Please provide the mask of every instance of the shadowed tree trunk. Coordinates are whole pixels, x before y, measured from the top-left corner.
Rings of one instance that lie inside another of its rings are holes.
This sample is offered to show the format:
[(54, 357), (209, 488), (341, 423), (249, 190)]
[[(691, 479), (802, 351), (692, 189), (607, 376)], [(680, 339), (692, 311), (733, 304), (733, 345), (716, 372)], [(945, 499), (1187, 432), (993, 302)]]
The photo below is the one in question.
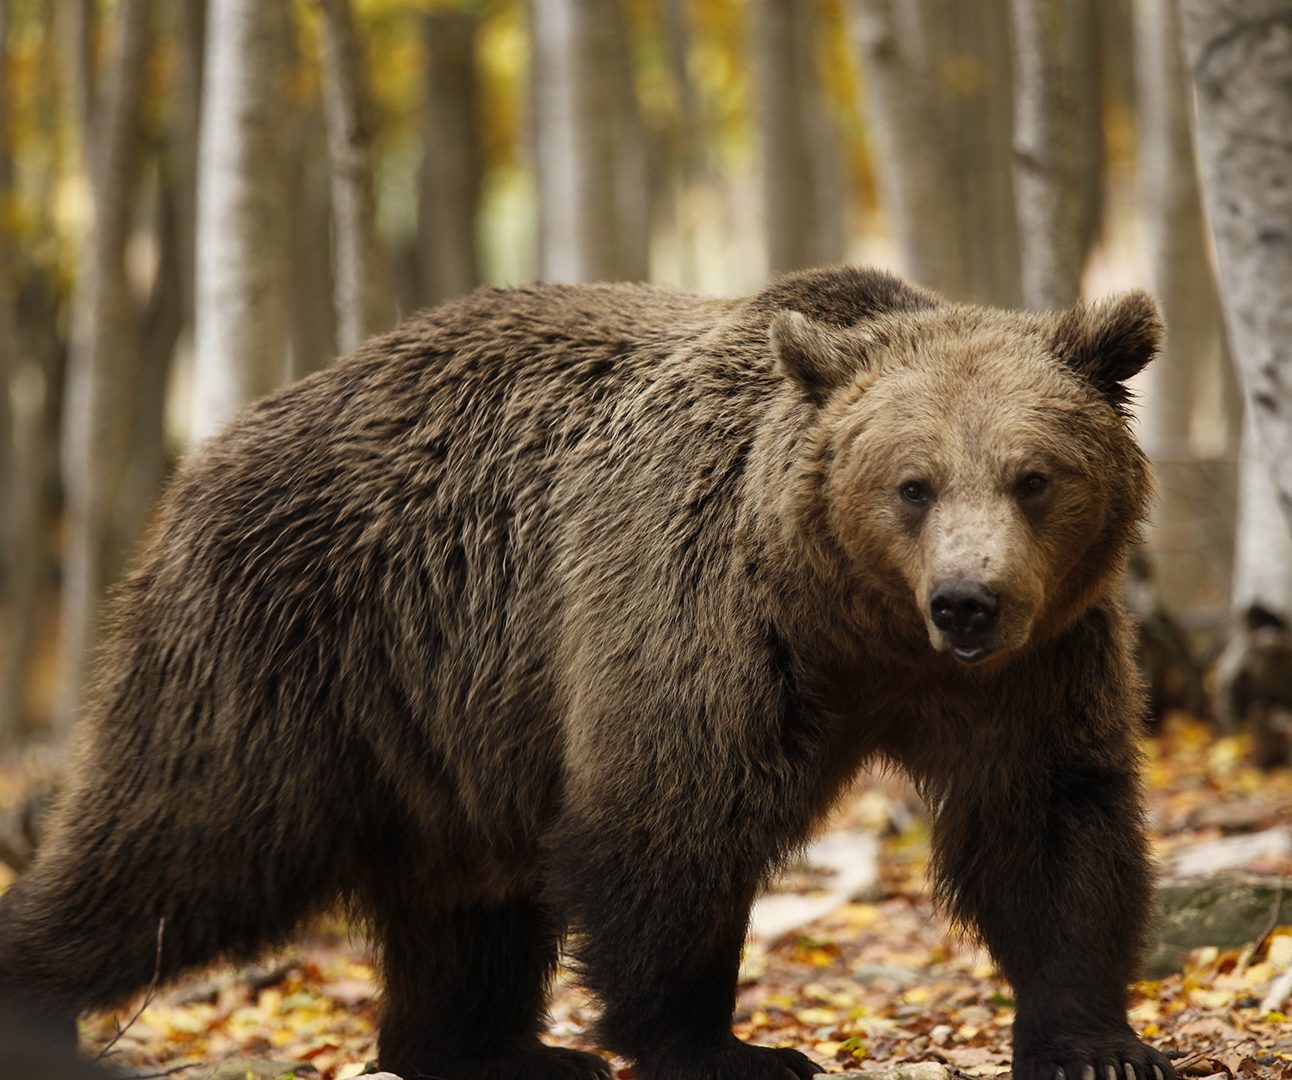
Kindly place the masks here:
[(539, 190), (539, 266), (543, 279), (575, 282), (618, 279), (639, 276), (629, 254), (634, 250), (633, 223), (624, 219), (625, 193), (641, 179), (624, 171), (640, 169), (645, 156), (627, 146), (627, 140), (640, 136), (640, 127), (625, 115), (624, 71), (615, 69), (627, 52), (624, 40), (627, 31), (620, 0), (530, 0), (533, 60), (531, 69), (535, 152)]
[(122, 0), (115, 11), (116, 44), (103, 102), (94, 126), (97, 139), (87, 149), (94, 200), (94, 221), (74, 304), (62, 444), (66, 531), (61, 632), (60, 696), (56, 714), (59, 728), (66, 731), (78, 712), (88, 653), (96, 635), (99, 603), (118, 572), (129, 537), (124, 536), (119, 507), (124, 494), (130, 439), (129, 421), (136, 375), (134, 310), (125, 270), (124, 257), (141, 157), (141, 114), (152, 7), (151, 0)]
[(435, 10), (422, 15), (427, 71), (426, 94), (423, 110), (423, 158), (419, 192), (418, 259), (423, 301), (431, 305), (468, 292), (479, 283), (477, 231), (482, 167), (480, 140), (479, 76), (476, 55), (479, 18), (474, 12)]
[(197, 209), (193, 437), (201, 440), (223, 426), (242, 405), (278, 385), (284, 368), (286, 171), (280, 156), (283, 114), (279, 75), (287, 55), (287, 10), (282, 6), (253, 0), (208, 0), (207, 51), (200, 136)]
[(369, 90), (363, 46), (354, 23), (350, 0), (318, 0), (323, 14), (324, 66), (324, 98), (331, 158), (338, 346), (345, 353), (390, 324), (394, 308), (377, 229), (374, 148), (375, 118)]
[(288, 299), (290, 315), (290, 355), (287, 376), (291, 381), (326, 366), (338, 353), (336, 328), (335, 285), (331, 244), (332, 211), (328, 151), (320, 101), (316, 99), (301, 104), (291, 122), (290, 138), (293, 165), (291, 175)]
[[(8, 234), (9, 225), (0, 225), (6, 231), (0, 243), (0, 593), (6, 618), (0, 629), (0, 750), (14, 746), (25, 727), (26, 675), (34, 641), (36, 600), (41, 576), (40, 499), (42, 473), (40, 453), (43, 430), (43, 374), (38, 363), (23, 349), (18, 330), (18, 246)], [(9, 138), (12, 113), (8, 90), (10, 0), (0, 0), (0, 203), (7, 203), (13, 192), (13, 172)]]
[(940, 36), (934, 31), (934, 10), (930, 0), (852, 0), (849, 7), (851, 31), (861, 63), (867, 119), (874, 143), (873, 155), (883, 204), (900, 253), (904, 272), (919, 282), (955, 298), (965, 298), (969, 290), (958, 200), (947, 179), (955, 173), (955, 149), (950, 127), (950, 117), (937, 75), (941, 62)]
[(1136, 6), (1135, 41), (1138, 87), (1140, 190), (1155, 292), (1163, 308), (1167, 330), (1162, 356), (1147, 369), (1140, 435), (1157, 469), (1159, 483), (1152, 538), (1154, 577), (1164, 605), (1177, 614), (1197, 604), (1201, 586), (1215, 576), (1214, 553), (1205, 533), (1217, 502), (1193, 448), (1194, 413), (1204, 393), (1207, 373), (1220, 365), (1219, 315), (1208, 255), (1195, 167), (1190, 80), (1184, 65), (1177, 0), (1144, 0)]
[(768, 273), (773, 274), (837, 260), (843, 251), (834, 244), (826, 251), (825, 238), (839, 239), (843, 231), (842, 219), (828, 220), (830, 207), (822, 202), (823, 171), (829, 168), (830, 139), (815, 58), (816, 8), (799, 0), (754, 0), (752, 7), (753, 68), (760, 161), (762, 213)]
[(1014, 44), (1015, 112), (1015, 184), (1021, 253), (1023, 303), (1033, 309), (1058, 309), (1070, 305), (1079, 295), (1086, 229), (1082, 190), (1082, 148), (1087, 132), (1083, 129), (1072, 5), (1066, 0), (1010, 0)]
[(94, 141), (92, 133), (96, 107), (96, 77), (92, 44), (95, 24), (93, 0), (56, 0), (58, 51), (58, 65), (63, 86), (62, 103), (75, 134), (74, 145), (88, 176), (93, 165), (90, 149)]

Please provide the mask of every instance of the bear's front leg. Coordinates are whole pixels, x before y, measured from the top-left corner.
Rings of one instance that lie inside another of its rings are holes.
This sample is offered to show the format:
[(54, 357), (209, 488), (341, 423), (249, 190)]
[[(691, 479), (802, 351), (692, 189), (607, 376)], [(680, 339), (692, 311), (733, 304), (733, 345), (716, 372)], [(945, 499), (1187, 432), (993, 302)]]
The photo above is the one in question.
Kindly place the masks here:
[[(764, 862), (742, 830), (723, 826), (680, 808), (680, 817), (662, 813), (658, 805), (581, 820), (567, 816), (552, 838), (549, 871), (553, 906), (570, 921), (574, 934), (571, 944), (582, 979), (604, 1007), (598, 1031), (605, 1045), (633, 1060), (639, 1080), (802, 1080), (823, 1070), (797, 1051), (749, 1046), (736, 1038), (731, 1030), (740, 957), (750, 909)], [(671, 827), (672, 821), (687, 826), (682, 832)]]
[(939, 893), (956, 917), (978, 930), (1015, 991), (1014, 1077), (1023, 1080), (1172, 1080), (1170, 1060), (1138, 1039), (1126, 1021), (1127, 985), (1136, 975), (1153, 895), (1133, 731), (1140, 715), (1125, 655), (1103, 636), (1098, 619), (1091, 625), (1069, 632), (1052, 664), (1016, 678), (1003, 672), (996, 695), (1003, 711), (966, 735), (974, 745), (957, 748), (958, 763), (926, 767), (935, 797), (934, 853)]

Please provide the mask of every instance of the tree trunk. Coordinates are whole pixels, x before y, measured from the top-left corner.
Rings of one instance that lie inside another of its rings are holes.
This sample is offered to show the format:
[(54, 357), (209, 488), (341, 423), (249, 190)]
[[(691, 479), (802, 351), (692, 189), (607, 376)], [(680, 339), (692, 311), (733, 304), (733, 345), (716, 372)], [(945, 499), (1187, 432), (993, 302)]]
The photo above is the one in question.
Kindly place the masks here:
[(762, 213), (768, 273), (772, 275), (833, 260), (838, 253), (822, 249), (822, 237), (842, 235), (842, 220), (826, 221), (827, 208), (821, 205), (822, 170), (829, 168), (823, 152), (828, 146), (820, 84), (815, 61), (816, 8), (799, 0), (755, 0), (752, 6), (753, 67), (760, 160)]
[(1232, 600), (1234, 612), (1240, 620), (1248, 610), (1258, 606), (1276, 615), (1292, 626), (1292, 536), (1277, 501), (1270, 497), (1271, 478), (1268, 460), (1254, 425), (1249, 422), (1244, 427), (1239, 473), (1238, 510), (1239, 527), (1236, 538)]
[(696, 224), (693, 201), (705, 171), (704, 150), (700, 125), (700, 108), (690, 64), (692, 29), (686, 0), (665, 0), (663, 8), (663, 44), (676, 98), (676, 123), (669, 160), (673, 170), (667, 201), (671, 216), (667, 231), (676, 245), (677, 279), (684, 288), (699, 288)]
[(620, 279), (639, 275), (626, 254), (633, 250), (632, 225), (623, 221), (626, 194), (640, 178), (633, 176), (643, 158), (625, 144), (640, 133), (625, 114), (624, 72), (616, 69), (616, 57), (626, 56), (626, 26), (619, 0), (531, 0), (532, 68), (536, 165), (539, 189), (539, 267), (543, 279), (575, 282)]
[(133, 302), (125, 271), (124, 258), (141, 158), (142, 104), (152, 11), (151, 0), (122, 0), (116, 11), (117, 42), (103, 106), (95, 124), (99, 140), (88, 149), (94, 197), (94, 220), (83, 271), (76, 291), (63, 432), (63, 476), (65, 499), (65, 544), (58, 727), (67, 731), (78, 710), (88, 653), (96, 635), (98, 608), (104, 592), (119, 571), (126, 543), (119, 508), (124, 492), (130, 439), (129, 421), (135, 377)]
[(284, 366), (285, 328), (285, 169), (280, 157), (283, 106), (279, 75), (286, 54), (287, 12), (283, 5), (252, 0), (209, 0), (208, 39), (199, 150), (198, 204), (197, 209), (193, 437), (201, 440), (223, 426), (242, 405), (278, 385)]
[(374, 136), (375, 118), (371, 102), (363, 46), (355, 25), (350, 0), (318, 0), (323, 13), (324, 69), (324, 96), (331, 158), (338, 344), (342, 352), (348, 352), (391, 323), (393, 307), (389, 290), (387, 270), (378, 235), (376, 209)]
[(881, 197), (900, 255), (902, 273), (925, 285), (956, 297), (964, 296), (963, 266), (954, 204), (946, 188), (949, 165), (944, 113), (938, 99), (938, 85), (932, 76), (926, 23), (927, 5), (919, 0), (852, 0), (849, 9), (850, 29), (864, 78), (864, 103)]
[(1066, 0), (1010, 0), (1014, 39), (1015, 115), (1015, 186), (1020, 233), (1023, 303), (1033, 309), (1058, 309), (1070, 305), (1079, 296), (1083, 252), (1082, 148), (1083, 138), (1072, 5)]
[(650, 239), (653, 204), (650, 148), (637, 96), (634, 58), (629, 26), (623, 2), (606, 5), (601, 17), (607, 21), (606, 38), (612, 50), (608, 61), (614, 81), (614, 97), (611, 104), (615, 117), (615, 183), (614, 196), (616, 207), (618, 276), (626, 280), (646, 281), (650, 273)]
[(1013, 141), (1014, 80), (1007, 0), (956, 0), (950, 5), (949, 24), (941, 34), (939, 70), (948, 106), (950, 164), (947, 184), (955, 200), (960, 252), (967, 289), (958, 299), (1017, 308), (1022, 302), (1019, 232), (1017, 222)]
[(1159, 481), (1152, 536), (1154, 578), (1163, 604), (1177, 615), (1194, 607), (1207, 592), (1216, 592), (1214, 553), (1206, 538), (1216, 499), (1192, 444), (1194, 413), (1201, 400), (1206, 376), (1221, 363), (1218, 335), (1219, 315), (1209, 261), (1195, 168), (1189, 77), (1184, 65), (1177, 0), (1143, 0), (1136, 7), (1135, 35), (1139, 124), (1140, 198), (1152, 267), (1152, 281), (1168, 326), (1163, 355), (1146, 370), (1140, 437), (1156, 467)]
[(336, 282), (331, 249), (331, 226), (333, 219), (327, 145), (320, 103), (316, 99), (299, 105), (291, 124), (292, 155), (289, 254), (290, 359), (286, 376), (291, 381), (326, 366), (338, 354), (335, 298)]
[[(26, 725), (26, 675), (33, 644), (36, 599), (41, 575), (40, 512), (42, 471), (40, 466), (43, 408), (43, 372), (21, 346), (18, 331), (18, 247), (6, 233), (0, 248), (0, 594), (5, 618), (0, 625), (0, 750), (14, 747)], [(13, 165), (8, 136), (13, 113), (8, 95), (9, 0), (0, 0), (0, 203), (7, 203), (13, 196)]]
[(62, 101), (75, 136), (72, 144), (81, 155), (81, 163), (88, 179), (93, 167), (92, 152), (97, 90), (93, 48), (95, 6), (93, 0), (57, 0), (58, 63), (63, 90)]
[(1195, 78), (1203, 193), (1216, 246), (1222, 296), (1230, 346), (1240, 369), (1255, 434), (1269, 472), (1266, 483), (1271, 484), (1287, 519), (1292, 522), (1292, 181), (1292, 141), (1288, 137), (1288, 118), (1292, 116), (1292, 6), (1285, 0), (1236, 0), (1220, 5), (1211, 0), (1182, 0), (1186, 49)]
[(479, 282), (478, 245), (477, 233), (482, 169), (480, 138), (479, 75), (476, 57), (479, 17), (472, 11), (434, 10), (422, 16), (427, 71), (426, 94), (423, 112), (423, 157), (419, 191), (418, 260), (423, 301), (432, 305), (471, 291)]

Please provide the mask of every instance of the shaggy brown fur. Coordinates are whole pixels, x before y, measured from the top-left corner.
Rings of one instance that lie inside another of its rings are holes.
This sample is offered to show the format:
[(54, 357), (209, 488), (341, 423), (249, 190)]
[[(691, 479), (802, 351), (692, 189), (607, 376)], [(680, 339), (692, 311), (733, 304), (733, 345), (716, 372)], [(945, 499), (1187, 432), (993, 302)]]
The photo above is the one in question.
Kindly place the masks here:
[(632, 1057), (643, 1080), (775, 1080), (815, 1071), (802, 1055), (742, 1045), (729, 1032), (738, 961), (751, 899), (868, 759), (905, 767), (931, 799), (940, 892), (959, 920), (980, 931), (1018, 992), (1015, 1073), (1023, 1080), (1079, 1079), (1086, 1065), (1170, 1074), (1168, 1062), (1134, 1038), (1123, 1015), (1150, 892), (1132, 736), (1142, 705), (1114, 580), (1149, 493), (1148, 471), (1122, 416), (1123, 380), (1152, 356), (1160, 329), (1153, 303), (1141, 295), (1051, 318), (950, 305), (881, 273), (846, 269), (794, 274), (747, 300), (711, 300), (637, 286), (547, 286), (481, 293), (415, 318), (338, 365), (259, 402), (191, 459), (169, 491), (141, 561), (119, 594), (100, 689), (82, 727), (77, 769), (45, 849), (0, 907), (0, 1000), (58, 1020), (138, 991), (152, 977), (160, 919), (164, 975), (287, 935), (304, 915), (343, 894), (365, 911), (382, 950), (386, 992), (380, 1062), (409, 1077), (531, 1078), (607, 1076), (601, 1059), (539, 1044), (545, 987), (567, 928), (584, 981), (602, 1002), (604, 1044)]

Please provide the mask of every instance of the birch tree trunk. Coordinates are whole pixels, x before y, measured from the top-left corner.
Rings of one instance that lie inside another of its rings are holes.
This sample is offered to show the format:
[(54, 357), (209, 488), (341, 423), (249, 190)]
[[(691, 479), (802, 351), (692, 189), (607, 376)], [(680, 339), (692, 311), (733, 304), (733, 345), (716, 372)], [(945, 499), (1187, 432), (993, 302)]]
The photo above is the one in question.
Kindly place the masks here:
[(375, 180), (374, 128), (375, 124), (362, 43), (354, 23), (350, 0), (318, 0), (323, 13), (324, 69), (324, 96), (331, 158), (338, 346), (345, 353), (391, 323), (393, 308), (377, 227)]
[(1219, 365), (1219, 315), (1209, 261), (1195, 167), (1190, 80), (1184, 62), (1177, 0), (1140, 0), (1134, 25), (1140, 150), (1140, 197), (1155, 287), (1168, 328), (1162, 356), (1147, 369), (1140, 431), (1143, 442), (1155, 465), (1159, 480), (1152, 535), (1154, 578), (1164, 605), (1176, 614), (1193, 606), (1208, 578), (1215, 578), (1214, 555), (1205, 535), (1216, 503), (1190, 439), (1207, 374)]
[(1041, 310), (1067, 307), (1078, 297), (1083, 259), (1082, 163), (1080, 156), (1083, 139), (1080, 105), (1077, 95), (1076, 47), (1070, 6), (1067, 0), (1010, 0), (1014, 47), (1015, 109), (1015, 185), (1021, 252), (1023, 302), (1027, 307)]
[(477, 230), (482, 169), (480, 142), (479, 75), (476, 57), (479, 17), (473, 12), (434, 10), (422, 16), (427, 71), (426, 94), (423, 110), (423, 157), (419, 189), (418, 260), (424, 303), (435, 304), (470, 291), (479, 283)]
[(1285, 0), (1235, 0), (1221, 5), (1211, 0), (1182, 0), (1186, 48), (1196, 82), (1200, 155), (1204, 197), (1217, 251), (1222, 298), (1230, 346), (1241, 373), (1255, 435), (1269, 469), (1268, 479), (1288, 521), (1292, 521), (1292, 141), (1287, 135), (1292, 111), (1292, 5)]
[(762, 213), (768, 273), (772, 275), (829, 261), (835, 253), (822, 250), (822, 237), (842, 235), (842, 221), (827, 222), (820, 198), (825, 148), (823, 106), (814, 57), (816, 8), (799, 0), (755, 0), (752, 6), (753, 66), (760, 163)]
[(626, 29), (619, 0), (530, 0), (533, 58), (534, 146), (539, 186), (539, 272), (544, 279), (575, 282), (618, 279), (635, 275), (627, 260), (622, 191), (638, 178), (623, 175), (624, 170), (640, 168), (638, 156), (619, 144), (636, 133), (623, 125), (623, 72), (615, 70), (615, 58), (625, 56), (622, 36)]
[(285, 170), (279, 156), (283, 109), (278, 77), (286, 55), (287, 11), (285, 5), (261, 0), (208, 0), (207, 50), (200, 135), (197, 209), (193, 437), (199, 440), (218, 430), (247, 402), (269, 391), (279, 382), (284, 365), (285, 328)]
[(118, 572), (130, 537), (124, 535), (118, 510), (124, 491), (130, 441), (131, 399), (135, 378), (133, 303), (123, 262), (141, 156), (142, 101), (152, 13), (151, 0), (122, 0), (116, 11), (117, 42), (101, 112), (95, 126), (99, 139), (87, 149), (94, 197), (94, 218), (83, 271), (75, 296), (63, 432), (63, 473), (66, 533), (61, 628), (60, 696), (57, 708), (57, 727), (66, 732), (78, 712), (88, 653), (96, 635), (99, 603)]

